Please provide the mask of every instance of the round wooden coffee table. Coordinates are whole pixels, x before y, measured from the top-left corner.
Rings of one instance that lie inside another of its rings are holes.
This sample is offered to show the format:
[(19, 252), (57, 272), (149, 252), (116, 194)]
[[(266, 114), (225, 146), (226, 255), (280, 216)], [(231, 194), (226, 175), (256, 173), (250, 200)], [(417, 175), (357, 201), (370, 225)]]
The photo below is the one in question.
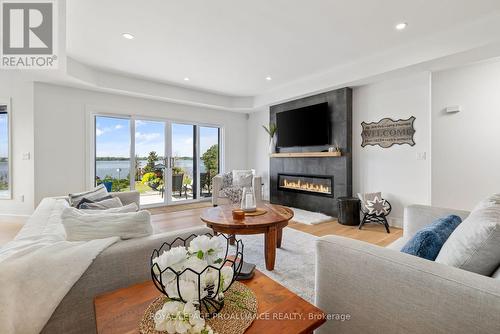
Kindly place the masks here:
[(254, 216), (247, 216), (242, 220), (233, 220), (232, 214), (232, 210), (240, 207), (236, 205), (224, 205), (205, 209), (200, 216), (201, 220), (204, 222), (217, 233), (222, 233), (232, 235), (265, 234), (265, 261), (267, 270), (273, 270), (275, 262), (276, 248), (281, 248), (282, 236), (282, 229), (288, 225), (288, 221), (293, 217), (293, 211), (285, 206), (263, 203), (258, 207), (267, 210), (266, 214)]

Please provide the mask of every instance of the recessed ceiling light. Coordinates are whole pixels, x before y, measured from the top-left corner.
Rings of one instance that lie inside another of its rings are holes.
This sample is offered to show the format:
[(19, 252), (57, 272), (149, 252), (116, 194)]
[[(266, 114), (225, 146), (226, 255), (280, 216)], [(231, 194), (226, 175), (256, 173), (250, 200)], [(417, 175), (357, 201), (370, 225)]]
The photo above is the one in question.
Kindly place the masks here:
[(184, 81), (188, 81), (191, 79), (188, 77), (184, 77)]
[(408, 25), (407, 23), (403, 22), (401, 23), (399, 23), (395, 26), (396, 30), (404, 30)]
[(272, 79), (272, 77), (268, 76), (265, 78), (267, 81), (271, 81)]
[(122, 36), (123, 37), (126, 39), (129, 39), (130, 40), (135, 38), (136, 37), (129, 33), (123, 33)]

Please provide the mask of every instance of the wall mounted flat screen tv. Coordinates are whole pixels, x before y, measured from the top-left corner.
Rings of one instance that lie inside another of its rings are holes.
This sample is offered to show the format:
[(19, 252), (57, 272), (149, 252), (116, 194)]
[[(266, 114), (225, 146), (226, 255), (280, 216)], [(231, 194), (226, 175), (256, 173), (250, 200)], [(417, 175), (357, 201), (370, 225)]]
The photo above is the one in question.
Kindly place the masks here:
[(331, 136), (330, 129), (330, 113), (327, 102), (292, 110), (280, 112), (276, 114), (277, 135), (277, 147), (283, 147), (312, 146), (329, 145)]

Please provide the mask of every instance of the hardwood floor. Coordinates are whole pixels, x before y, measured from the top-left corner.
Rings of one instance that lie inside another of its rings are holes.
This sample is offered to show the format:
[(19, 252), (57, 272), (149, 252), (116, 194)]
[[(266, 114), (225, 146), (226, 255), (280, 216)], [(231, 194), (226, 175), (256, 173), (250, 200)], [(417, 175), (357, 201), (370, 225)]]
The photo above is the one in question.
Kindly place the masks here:
[[(331, 235), (332, 234), (351, 238), (367, 242), (381, 246), (386, 246), (402, 236), (402, 229), (391, 227), (391, 234), (386, 233), (385, 229), (382, 225), (374, 224), (368, 224), (363, 227), (363, 230), (359, 230), (356, 226), (345, 226), (340, 224), (335, 220), (315, 225), (308, 225), (292, 222), (289, 223), (289, 227), (317, 236)], [(200, 221), (199, 217), (204, 208), (211, 206), (211, 202), (204, 202), (195, 207), (189, 204), (176, 206), (177, 211), (172, 211), (172, 207), (168, 208), (159, 208), (151, 209), (153, 226), (156, 233), (191, 227), (204, 224)]]
[(386, 233), (384, 226), (376, 224), (370, 224), (364, 225), (362, 230), (359, 230), (357, 226), (346, 226), (339, 224), (335, 219), (334, 221), (313, 225), (308, 225), (290, 222), (288, 226), (295, 229), (312, 234), (316, 236), (335, 235), (341, 236), (363, 241), (385, 247), (402, 236), (403, 229), (392, 227), (390, 228), (391, 232), (390, 234)]
[[(289, 222), (289, 227), (317, 236), (331, 235), (332, 234), (360, 240), (381, 246), (385, 246), (402, 236), (402, 229), (391, 227), (391, 233), (388, 235), (382, 225), (370, 224), (364, 226), (362, 231), (355, 226), (347, 226), (341, 225), (335, 220), (315, 225), (306, 225), (293, 222)], [(204, 208), (211, 206), (211, 202), (201, 202), (197, 203), (182, 204), (169, 207), (153, 208), (148, 210), (152, 213), (152, 223), (155, 233), (159, 233), (164, 232), (201, 225), (203, 225), (199, 217)], [(11, 240), (17, 233), (21, 227), (25, 218), (11, 218), (9, 222), (6, 217), (0, 220), (0, 246)]]

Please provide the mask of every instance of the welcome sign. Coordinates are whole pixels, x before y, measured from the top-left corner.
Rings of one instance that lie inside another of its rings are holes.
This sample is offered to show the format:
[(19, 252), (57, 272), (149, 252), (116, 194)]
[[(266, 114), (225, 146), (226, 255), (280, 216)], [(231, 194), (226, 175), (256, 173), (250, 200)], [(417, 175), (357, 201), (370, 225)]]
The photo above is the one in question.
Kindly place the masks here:
[(361, 123), (362, 127), (362, 142), (361, 146), (364, 147), (368, 145), (378, 145), (384, 148), (388, 148), (395, 144), (401, 145), (406, 144), (413, 146), (415, 145), (414, 136), (415, 131), (414, 126), (414, 122), (416, 118), (413, 116), (405, 120), (393, 120), (389, 118), (385, 118), (377, 122), (367, 123), (363, 122)]

